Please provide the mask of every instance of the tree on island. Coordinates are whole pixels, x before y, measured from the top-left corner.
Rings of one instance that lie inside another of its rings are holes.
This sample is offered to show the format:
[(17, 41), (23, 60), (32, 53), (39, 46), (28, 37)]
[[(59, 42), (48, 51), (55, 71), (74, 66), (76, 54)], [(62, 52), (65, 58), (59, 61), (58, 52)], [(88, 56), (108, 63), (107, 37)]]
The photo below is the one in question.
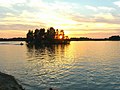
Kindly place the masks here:
[(55, 43), (55, 41), (56, 41), (60, 40), (58, 41), (63, 40), (64, 41), (69, 39), (68, 36), (65, 36), (64, 31), (65, 30), (60, 30), (60, 33), (58, 29), (55, 30), (53, 27), (51, 27), (47, 29), (47, 31), (46, 33), (44, 28), (39, 29), (35, 29), (34, 33), (32, 30), (30, 30), (28, 31), (27, 36), (27, 43), (33, 43), (37, 44), (42, 43)]
[(32, 30), (29, 30), (27, 34), (27, 42), (32, 42), (34, 39), (34, 35)]
[(117, 36), (113, 36), (109, 37), (109, 40), (120, 40), (120, 36), (118, 34)]

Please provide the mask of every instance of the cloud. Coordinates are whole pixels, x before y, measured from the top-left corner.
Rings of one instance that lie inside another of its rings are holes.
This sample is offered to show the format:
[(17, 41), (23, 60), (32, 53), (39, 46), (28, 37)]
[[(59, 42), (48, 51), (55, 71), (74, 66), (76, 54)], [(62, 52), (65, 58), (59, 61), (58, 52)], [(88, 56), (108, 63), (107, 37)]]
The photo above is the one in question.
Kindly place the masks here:
[[(30, 1), (20, 2), (15, 2), (11, 4), (12, 6), (10, 10), (10, 12), (5, 12), (4, 16), (5, 16), (1, 21), (0, 23), (2, 24), (7, 23), (8, 25), (12, 25), (20, 24), (18, 25), (18, 29), (19, 27), (22, 28), (19, 25), (21, 24), (22, 26), (22, 23), (24, 27), (24, 25), (45, 26), (46, 26), (46, 28), (51, 26), (55, 26), (56, 28), (71, 29), (80, 28), (84, 29), (89, 28), (97, 28), (102, 25), (106, 26), (104, 24), (100, 24), (102, 23), (115, 23), (115, 17), (110, 13), (104, 13), (101, 11), (110, 11), (114, 10), (114, 8), (102, 6), (101, 7), (97, 7), (86, 5), (86, 8), (92, 10), (96, 12), (100, 11), (101, 13), (94, 14), (93, 13), (91, 17), (82, 15), (81, 14), (76, 12), (80, 7), (78, 4), (66, 2), (57, 1), (53, 1), (49, 3), (42, 0), (28, 0)], [(93, 24), (95, 23), (101, 23), (95, 25)], [(111, 21), (113, 20), (114, 22)]]
[[(87, 32), (97, 32), (97, 29), (99, 32), (100, 28), (102, 30), (113, 28), (111, 29), (116, 29), (120, 28), (119, 23), (120, 25), (120, 20), (119, 15), (116, 15), (112, 12), (116, 12), (116, 9), (112, 7), (104, 6), (95, 6), (89, 5), (89, 4), (85, 6), (76, 2), (75, 3), (61, 0), (51, 0), (51, 2), (49, 2), (45, 0), (18, 0), (20, 1), (12, 0), (6, 0), (4, 1), (0, 1), (0, 30), (27, 30), (31, 28), (32, 29), (42, 27), (47, 28), (51, 26), (62, 29), (70, 31), (73, 33), (74, 31), (78, 31), (79, 33), (84, 31), (84, 33)], [(92, 30), (94, 31), (91, 31)]]
[(114, 10), (116, 9), (112, 7), (100, 6), (94, 6), (86, 5), (85, 7), (90, 10), (97, 12), (102, 12), (106, 11), (109, 12)]
[(26, 0), (0, 0), (0, 6), (9, 7), (10, 7), (15, 4), (20, 3), (26, 3)]
[(85, 7), (90, 10), (95, 11), (99, 10), (97, 8), (92, 6), (86, 5)]
[(25, 25), (19, 24), (13, 24), (11, 25), (0, 25), (0, 29), (3, 30), (10, 30), (8, 29), (13, 30), (21, 30), (30, 29), (31, 28), (32, 29), (38, 26)]
[(102, 6), (97, 8), (101, 10), (111, 11), (115, 10), (115, 8)]
[(97, 26), (99, 26), (104, 25), (103, 29), (105, 26), (104, 24), (108, 24), (112, 26), (113, 26), (115, 23), (117, 28), (118, 27), (120, 23), (120, 15), (118, 15), (110, 13), (106, 13), (100, 12), (101, 13), (93, 14), (90, 16), (83, 16), (79, 14), (73, 14), (71, 18), (72, 20), (77, 22), (76, 25), (81, 27), (84, 26), (86, 28), (88, 28), (88, 24), (93, 26), (93, 28), (95, 28), (94, 25), (91, 24), (95, 24), (96, 22)]
[(115, 1), (117, 2), (112, 2), (119, 7), (120, 7), (120, 1)]
[(101, 18), (111, 20), (115, 19), (115, 17), (110, 13), (100, 13), (95, 15), (94, 14), (95, 18)]
[(74, 31), (75, 30), (71, 31), (68, 31), (72, 33), (68, 34), (71, 36), (69, 37), (83, 37), (96, 38), (107, 38), (113, 35), (119, 35), (120, 33), (119, 29), (92, 29), (84, 30), (84, 31), (80, 29), (79, 28), (79, 32), (78, 30)]
[[(76, 22), (70, 19), (69, 16), (71, 15), (68, 15), (74, 11), (75, 10), (73, 10), (76, 5), (72, 3), (63, 2), (57, 1), (49, 3), (48, 2), (44, 2), (41, 0), (37, 1), (39, 0), (29, 0), (29, 2), (26, 1), (25, 2), (17, 2), (11, 3), (13, 2), (9, 2), (7, 3), (11, 5), (10, 8), (6, 7), (3, 8), (9, 9), (6, 12), (2, 11), (4, 12), (3, 16), (1, 20), (3, 21), (1, 22), (7, 22), (9, 24), (20, 24), (24, 23), (22, 24), (26, 24), (28, 23), (29, 25), (31, 21), (33, 25), (37, 24), (33, 22), (41, 22), (46, 23), (46, 26), (50, 26), (48, 25), (50, 24), (54, 26), (59, 25), (63, 26), (61, 25), (66, 24), (75, 24)], [(7, 2), (3, 2), (1, 3), (5, 3)], [(24, 3), (26, 2), (27, 2), (28, 3)]]

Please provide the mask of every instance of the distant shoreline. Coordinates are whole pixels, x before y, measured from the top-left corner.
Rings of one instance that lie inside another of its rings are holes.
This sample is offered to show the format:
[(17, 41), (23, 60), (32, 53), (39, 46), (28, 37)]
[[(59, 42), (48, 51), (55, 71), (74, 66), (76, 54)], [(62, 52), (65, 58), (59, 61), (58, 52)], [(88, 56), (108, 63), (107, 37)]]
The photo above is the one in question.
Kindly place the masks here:
[(26, 41), (26, 38), (0, 38), (0, 41)]
[[(116, 40), (106, 39), (87, 39), (89, 40), (81, 39), (70, 39), (70, 41), (120, 41), (120, 40)], [(0, 43), (2, 41), (26, 41), (26, 38), (24, 38), (18, 39), (20, 38), (13, 39), (9, 38), (11, 39), (0, 39)]]
[[(118, 35), (116, 36), (112, 36), (108, 38), (102, 38), (104, 39), (100, 38), (97, 39), (93, 38), (82, 37), (78, 38), (70, 38), (70, 41), (120, 41), (120, 36)], [(26, 41), (28, 39), (26, 38), (19, 37), (17, 38), (0, 38), (0, 41)]]
[(87, 40), (77, 39), (72, 39), (69, 41), (120, 41), (120, 40), (116, 40), (106, 39), (91, 39)]

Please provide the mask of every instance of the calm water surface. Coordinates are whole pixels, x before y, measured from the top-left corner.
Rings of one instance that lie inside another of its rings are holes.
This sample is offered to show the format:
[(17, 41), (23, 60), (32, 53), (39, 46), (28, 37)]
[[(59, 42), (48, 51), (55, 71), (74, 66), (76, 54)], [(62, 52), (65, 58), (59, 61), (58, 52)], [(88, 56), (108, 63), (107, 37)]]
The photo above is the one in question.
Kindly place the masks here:
[(77, 42), (71, 42), (71, 44), (67, 45), (59, 45), (43, 46), (39, 47), (31, 46), (26, 46), (26, 44), (25, 44), (21, 46), (18, 44), (21, 42), (0, 42), (0, 71), (6, 73), (13, 75), (17, 79), (19, 83), (23, 85), (23, 87), (27, 90), (48, 90), (48, 88), (52, 87), (56, 89), (57, 90), (120, 90), (120, 42), (116, 41), (112, 42), (113, 41), (95, 41), (97, 42), (91, 41), (81, 41)]

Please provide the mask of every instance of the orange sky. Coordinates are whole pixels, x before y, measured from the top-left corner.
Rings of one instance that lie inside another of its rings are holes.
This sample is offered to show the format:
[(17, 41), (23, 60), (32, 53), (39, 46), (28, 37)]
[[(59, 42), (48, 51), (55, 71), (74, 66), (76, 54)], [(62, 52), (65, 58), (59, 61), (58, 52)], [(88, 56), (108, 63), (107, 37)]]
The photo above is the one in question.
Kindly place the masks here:
[(120, 33), (120, 29), (119, 31), (120, 25), (119, 26), (120, 20), (120, 10), (119, 12), (120, 5), (120, 1), (116, 0), (106, 0), (106, 2), (104, 3), (102, 3), (98, 0), (94, 1), (94, 0), (89, 1), (89, 0), (84, 1), (82, 0), (35, 0), (9, 0), (0, 0), (0, 12), (1, 16), (0, 17), (0, 38), (4, 38), (21, 37), (26, 37), (26, 34), (29, 29), (33, 30), (37, 28), (44, 28), (46, 29), (52, 26), (53, 27), (56, 29), (58, 28), (59, 30), (63, 29), (68, 36), (71, 37), (82, 37), (99, 38), (103, 38), (108, 37), (112, 35), (119, 35)]

